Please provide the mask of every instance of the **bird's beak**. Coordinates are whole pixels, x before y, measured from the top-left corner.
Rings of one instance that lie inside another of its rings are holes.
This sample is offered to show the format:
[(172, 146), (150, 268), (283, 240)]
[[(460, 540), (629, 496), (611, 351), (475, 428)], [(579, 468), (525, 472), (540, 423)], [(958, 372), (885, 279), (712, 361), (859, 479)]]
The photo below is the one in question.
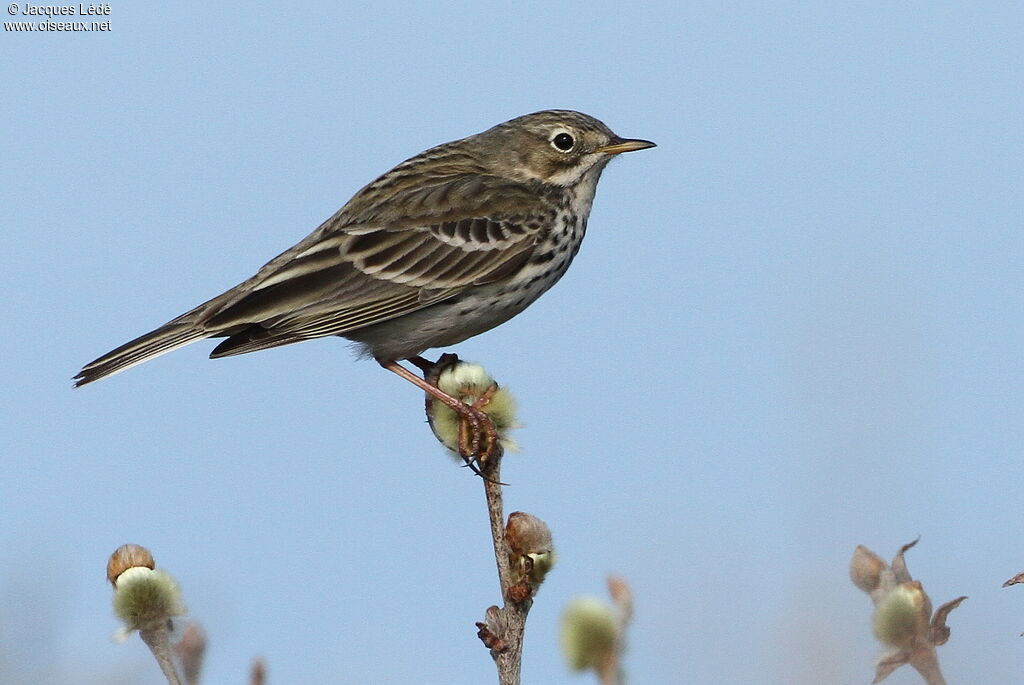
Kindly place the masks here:
[(614, 155), (626, 152), (635, 151), (655, 147), (655, 143), (646, 140), (638, 139), (624, 139), (615, 137), (610, 144), (597, 148), (594, 152), (610, 155)]

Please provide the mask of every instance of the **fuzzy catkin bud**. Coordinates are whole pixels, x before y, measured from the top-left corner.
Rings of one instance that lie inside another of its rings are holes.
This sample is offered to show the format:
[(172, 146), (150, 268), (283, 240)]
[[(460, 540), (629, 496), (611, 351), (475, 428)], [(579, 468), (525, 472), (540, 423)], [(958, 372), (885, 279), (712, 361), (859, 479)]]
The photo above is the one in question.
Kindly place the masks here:
[(577, 671), (592, 669), (603, 669), (605, 665), (615, 658), (616, 643), (619, 637), (619, 624), (612, 609), (599, 599), (590, 597), (581, 597), (572, 601), (567, 607), (562, 617), (561, 628), (561, 643), (564, 654), (570, 668)]
[(530, 560), (529, 566), (527, 572), (528, 578), (535, 591), (538, 586), (543, 583), (549, 571), (556, 565), (558, 558), (554, 550), (544, 553), (537, 553), (529, 555), (525, 558)]
[(114, 596), (114, 609), (116, 614), (122, 621), (126, 630), (151, 630), (165, 625), (168, 619), (174, 616), (184, 615), (186, 611), (181, 601), (180, 589), (172, 577), (165, 571), (133, 566), (118, 577)]
[[(515, 398), (508, 390), (498, 387), (494, 380), (481, 365), (458, 361), (442, 371), (435, 381), (439, 389), (469, 405), (485, 398), (478, 408), (491, 420), (498, 435), (501, 446), (509, 451), (517, 449), (516, 443), (508, 437), (511, 430), (518, 427)], [(459, 452), (459, 418), (451, 408), (439, 401), (432, 400), (429, 406), (430, 424), (436, 436), (443, 445), (454, 452)]]
[(877, 605), (873, 621), (874, 635), (882, 642), (893, 647), (910, 648), (918, 637), (923, 637), (927, 634), (931, 610), (930, 605), (919, 581), (907, 581), (899, 584), (883, 599)]

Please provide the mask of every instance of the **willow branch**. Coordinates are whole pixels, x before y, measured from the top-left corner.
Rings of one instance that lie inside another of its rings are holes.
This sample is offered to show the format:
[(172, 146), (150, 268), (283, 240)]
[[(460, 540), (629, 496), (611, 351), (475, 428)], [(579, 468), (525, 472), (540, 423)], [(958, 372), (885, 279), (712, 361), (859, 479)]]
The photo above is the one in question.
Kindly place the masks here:
[(487, 505), (500, 589), (504, 604), (498, 615), (501, 632), (500, 637), (503, 644), (501, 649), (490, 649), (497, 667), (500, 685), (519, 685), (521, 676), (521, 666), (526, 620), (533, 602), (531, 597), (520, 600), (510, 598), (509, 591), (515, 583), (510, 564), (511, 553), (505, 534), (505, 522), (500, 471), (501, 452), (500, 449), (484, 470), (483, 484)]

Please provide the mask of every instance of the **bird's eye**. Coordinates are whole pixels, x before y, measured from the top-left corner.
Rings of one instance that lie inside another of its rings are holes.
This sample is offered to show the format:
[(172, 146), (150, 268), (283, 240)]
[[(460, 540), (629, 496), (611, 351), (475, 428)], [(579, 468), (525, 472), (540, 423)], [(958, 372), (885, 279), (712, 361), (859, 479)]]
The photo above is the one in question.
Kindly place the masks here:
[(552, 138), (551, 143), (556, 149), (562, 152), (566, 152), (572, 149), (575, 143), (573, 136), (568, 133), (562, 132), (556, 135)]

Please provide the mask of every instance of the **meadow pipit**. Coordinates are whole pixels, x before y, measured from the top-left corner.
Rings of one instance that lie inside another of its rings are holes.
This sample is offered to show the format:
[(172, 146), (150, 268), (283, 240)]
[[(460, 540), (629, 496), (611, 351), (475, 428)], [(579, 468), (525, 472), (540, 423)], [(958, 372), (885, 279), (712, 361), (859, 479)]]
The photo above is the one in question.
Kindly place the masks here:
[(268, 262), (252, 278), (86, 365), (74, 378), (79, 387), (205, 337), (225, 338), (210, 354), (214, 359), (336, 334), (357, 342), (361, 351), (465, 415), (464, 406), (397, 363), (408, 358), (423, 364), (418, 356), (427, 349), (449, 346), (491, 329), (518, 314), (561, 278), (581, 245), (599, 176), (613, 155), (655, 146), (650, 141), (620, 138), (598, 120), (576, 111), (550, 110), (521, 116), (470, 137), (436, 146), (408, 159), (370, 183), (305, 239)]

